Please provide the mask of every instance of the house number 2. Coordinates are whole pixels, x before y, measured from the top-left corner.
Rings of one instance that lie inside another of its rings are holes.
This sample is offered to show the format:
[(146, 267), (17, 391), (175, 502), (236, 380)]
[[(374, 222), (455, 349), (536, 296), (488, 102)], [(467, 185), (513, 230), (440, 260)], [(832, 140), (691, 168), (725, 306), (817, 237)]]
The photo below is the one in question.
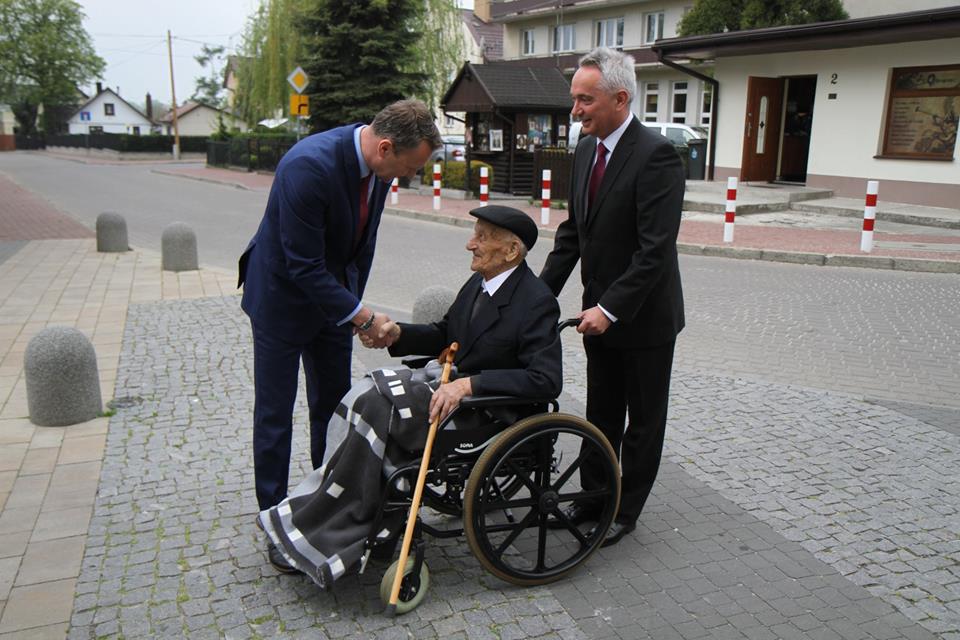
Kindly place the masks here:
[(831, 74), (830, 84), (834, 84), (833, 85), (837, 84), (838, 77), (838, 73), (835, 73)]

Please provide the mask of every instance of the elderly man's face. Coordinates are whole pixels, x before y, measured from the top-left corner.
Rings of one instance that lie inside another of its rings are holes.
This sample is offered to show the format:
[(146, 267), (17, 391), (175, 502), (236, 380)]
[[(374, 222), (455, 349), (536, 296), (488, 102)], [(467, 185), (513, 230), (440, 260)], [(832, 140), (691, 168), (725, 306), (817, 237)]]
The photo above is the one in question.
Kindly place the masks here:
[(473, 254), (470, 270), (479, 272), (487, 281), (509, 268), (511, 261), (517, 257), (517, 252), (509, 234), (503, 232), (493, 225), (483, 220), (478, 220), (475, 225), (473, 234), (465, 248)]

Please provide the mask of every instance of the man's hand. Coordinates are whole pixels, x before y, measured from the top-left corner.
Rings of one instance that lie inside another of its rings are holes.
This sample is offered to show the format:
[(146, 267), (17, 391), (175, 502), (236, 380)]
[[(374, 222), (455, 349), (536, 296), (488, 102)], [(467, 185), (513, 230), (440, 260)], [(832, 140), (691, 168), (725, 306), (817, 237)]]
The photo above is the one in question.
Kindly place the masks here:
[(601, 335), (610, 327), (613, 322), (596, 306), (583, 311), (577, 316), (582, 320), (577, 327), (578, 333), (589, 335)]
[(461, 398), (472, 395), (472, 385), (469, 377), (464, 377), (447, 383), (440, 386), (433, 394), (429, 407), (431, 422), (439, 416), (441, 421), (448, 415), (459, 405)]
[(385, 313), (374, 313), (372, 325), (364, 331), (357, 329), (357, 333), (361, 342), (365, 347), (372, 348), (381, 348), (391, 345), (392, 341), (388, 342), (390, 325), (397, 326)]
[(389, 319), (381, 328), (377, 336), (377, 339), (383, 346), (388, 347), (392, 346), (399, 338), (401, 333), (401, 328), (397, 323)]

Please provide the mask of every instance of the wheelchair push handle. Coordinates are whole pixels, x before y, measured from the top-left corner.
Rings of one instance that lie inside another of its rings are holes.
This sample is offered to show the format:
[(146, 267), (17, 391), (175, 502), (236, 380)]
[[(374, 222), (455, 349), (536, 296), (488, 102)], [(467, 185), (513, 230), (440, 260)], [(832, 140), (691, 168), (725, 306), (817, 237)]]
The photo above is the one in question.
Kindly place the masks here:
[(582, 319), (578, 317), (576, 318), (571, 318), (561, 321), (558, 325), (558, 332), (561, 332), (565, 329), (569, 327), (575, 327), (579, 325)]

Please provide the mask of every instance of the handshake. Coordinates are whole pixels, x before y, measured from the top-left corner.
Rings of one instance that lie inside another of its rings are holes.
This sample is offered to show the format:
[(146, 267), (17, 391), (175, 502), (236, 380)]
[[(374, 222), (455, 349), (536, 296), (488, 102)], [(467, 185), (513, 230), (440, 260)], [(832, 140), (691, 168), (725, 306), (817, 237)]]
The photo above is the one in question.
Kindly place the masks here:
[(354, 331), (363, 345), (368, 348), (383, 348), (392, 346), (400, 336), (401, 330), (398, 324), (390, 319), (386, 314), (372, 312), (364, 307), (355, 317), (355, 321), (359, 318), (366, 317), (366, 322), (354, 322)]

